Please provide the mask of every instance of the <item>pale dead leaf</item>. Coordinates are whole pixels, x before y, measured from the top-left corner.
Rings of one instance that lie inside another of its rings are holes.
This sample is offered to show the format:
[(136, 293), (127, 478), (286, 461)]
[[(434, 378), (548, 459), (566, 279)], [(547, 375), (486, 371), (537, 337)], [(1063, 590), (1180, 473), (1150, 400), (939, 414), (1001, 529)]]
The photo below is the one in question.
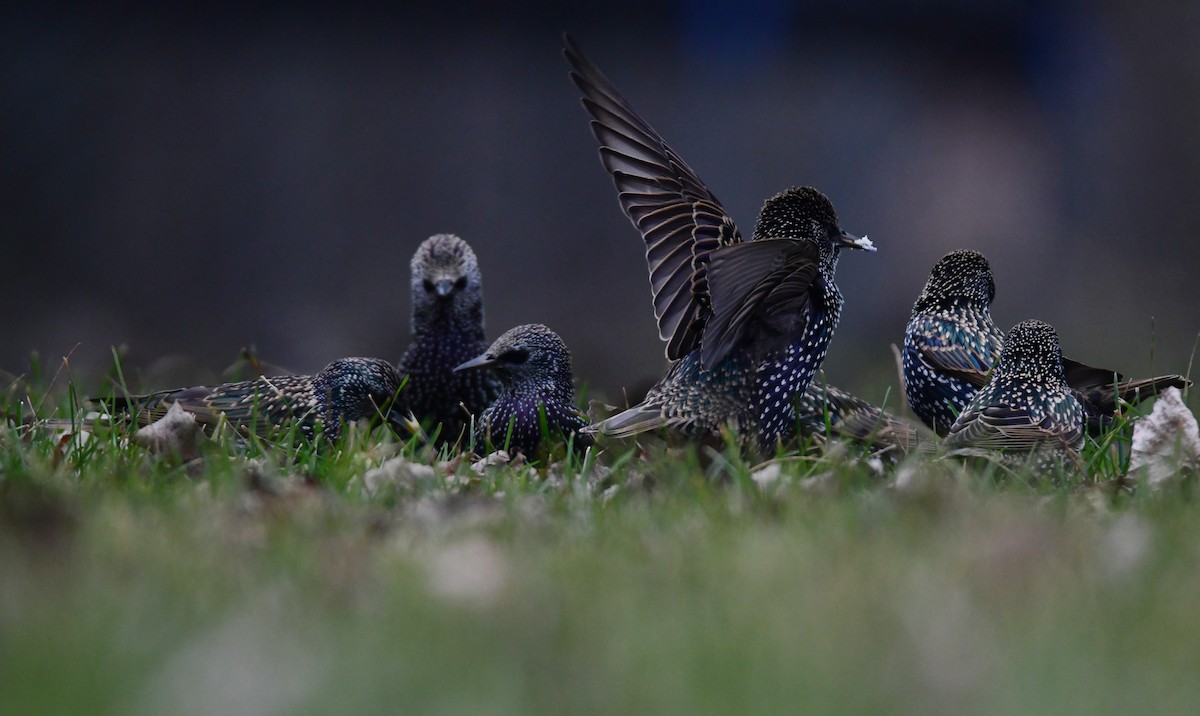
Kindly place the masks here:
[(139, 429), (133, 436), (134, 442), (146, 448), (152, 453), (176, 455), (186, 462), (198, 457), (200, 440), (205, 439), (201, 428), (192, 414), (184, 410), (176, 403), (172, 405), (166, 414), (160, 419)]
[(363, 487), (366, 494), (371, 496), (375, 495), (382, 489), (389, 486), (399, 488), (406, 491), (411, 491), (421, 482), (432, 481), (436, 474), (435, 468), (429, 465), (413, 462), (401, 457), (396, 457), (387, 460), (378, 467), (367, 471), (363, 477)]
[(497, 450), (478, 460), (472, 463), (471, 469), (480, 476), (484, 476), (490, 469), (501, 468), (505, 466), (514, 468), (519, 467), (525, 464), (525, 460), (523, 454), (518, 454), (514, 457), (510, 456), (509, 453), (503, 450)]
[(1185, 469), (1200, 469), (1200, 431), (1195, 417), (1183, 402), (1179, 389), (1172, 386), (1160, 394), (1150, 415), (1139, 419), (1134, 426), (1130, 467), (1130, 475), (1145, 481), (1150, 488), (1157, 488), (1176, 477)]
[(762, 466), (754, 469), (751, 475), (752, 481), (764, 490), (772, 486), (779, 481), (782, 473), (782, 466), (777, 462), (770, 462)]

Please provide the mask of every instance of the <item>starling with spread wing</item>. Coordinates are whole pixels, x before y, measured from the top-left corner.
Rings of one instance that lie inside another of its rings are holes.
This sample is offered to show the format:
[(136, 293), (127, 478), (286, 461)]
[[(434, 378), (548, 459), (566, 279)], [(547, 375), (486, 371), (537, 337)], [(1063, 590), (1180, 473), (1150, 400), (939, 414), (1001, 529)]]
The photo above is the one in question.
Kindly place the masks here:
[(666, 374), (636, 406), (588, 428), (595, 433), (620, 437), (664, 427), (691, 434), (706, 433), (728, 424), (757, 437), (758, 447), (766, 451), (795, 434), (795, 402), (822, 364), (844, 300), (833, 279), (840, 248), (875, 250), (870, 241), (845, 232), (827, 196), (812, 187), (791, 188), (765, 201), (750, 241), (743, 241), (742, 234), (715, 196), (693, 171), (638, 114), (568, 36), (564, 53), (572, 68), (570, 77), (582, 94), (604, 167), (611, 173), (623, 211), (643, 236), (657, 323), (670, 365)]

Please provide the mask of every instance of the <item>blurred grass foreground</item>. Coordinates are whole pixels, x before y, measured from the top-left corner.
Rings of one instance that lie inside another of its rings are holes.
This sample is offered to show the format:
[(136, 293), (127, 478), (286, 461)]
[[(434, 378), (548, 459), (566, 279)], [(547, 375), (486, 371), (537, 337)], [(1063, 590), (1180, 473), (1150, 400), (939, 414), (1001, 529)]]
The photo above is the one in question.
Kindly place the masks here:
[(605, 455), (543, 468), (431, 456), (384, 435), (355, 432), (330, 450), (206, 441), (190, 461), (155, 455), (129, 442), (123, 429), (67, 436), (10, 422), (0, 432), (0, 714), (647, 713), (1178, 714), (1200, 705), (1200, 526), (1192, 476), (1153, 492), (1106, 476), (1078, 484), (1030, 483), (955, 464), (913, 457), (892, 468), (848, 450), (786, 459), (756, 471), (724, 452), (611, 447)]

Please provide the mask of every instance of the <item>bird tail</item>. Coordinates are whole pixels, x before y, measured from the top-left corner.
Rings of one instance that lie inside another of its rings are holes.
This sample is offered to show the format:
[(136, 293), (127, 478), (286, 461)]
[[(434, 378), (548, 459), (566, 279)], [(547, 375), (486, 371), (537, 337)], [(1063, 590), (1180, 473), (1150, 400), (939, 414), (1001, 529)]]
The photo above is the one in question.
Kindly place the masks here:
[(1134, 403), (1141, 399), (1151, 398), (1170, 386), (1183, 390), (1191, 385), (1191, 381), (1178, 374), (1174, 374), (1144, 379), (1127, 380), (1123, 375), (1114, 371), (1092, 367), (1064, 357), (1063, 362), (1065, 380), (1081, 399), (1086, 410), (1098, 412), (1106, 416), (1111, 416), (1122, 402)]
[(1191, 381), (1178, 374), (1172, 374), (1153, 378), (1124, 381), (1116, 385), (1116, 392), (1120, 400), (1124, 402), (1134, 403), (1138, 400), (1156, 396), (1168, 387), (1174, 387), (1183, 390), (1191, 385)]
[(666, 426), (671, 421), (658, 410), (651, 410), (641, 406), (635, 406), (618, 414), (583, 428), (581, 432), (589, 434), (596, 434), (620, 438), (627, 437)]
[(1072, 388), (1082, 395), (1084, 408), (1090, 413), (1095, 412), (1107, 417), (1114, 414), (1121, 403), (1133, 403), (1153, 397), (1168, 387), (1175, 387), (1183, 390), (1192, 384), (1181, 375), (1174, 374), (1144, 379), (1124, 380), (1117, 382), (1100, 383), (1089, 385), (1076, 385), (1072, 384)]
[(144, 394), (114, 393), (109, 396), (88, 398), (88, 404), (98, 409), (108, 410), (115, 418), (126, 417), (131, 418), (141, 425), (146, 425), (164, 416), (169, 408), (171, 403), (181, 395), (190, 394), (198, 389), (167, 390)]
[(1191, 385), (1191, 381), (1178, 374), (1174, 374), (1144, 379), (1125, 380), (1119, 373), (1091, 367), (1063, 358), (1065, 377), (1085, 411), (1088, 432), (1093, 435), (1100, 435), (1109, 428), (1111, 419), (1122, 403), (1133, 403), (1153, 397), (1168, 387), (1175, 387), (1183, 390)]
[(860, 398), (832, 386), (822, 385), (805, 393), (805, 399), (815, 395), (819, 400), (815, 407), (807, 404), (801, 404), (797, 408), (804, 432), (819, 433), (825, 431), (827, 418), (829, 423), (828, 428), (832, 434), (870, 445), (874, 449), (881, 450), (894, 449), (903, 454), (931, 451), (934, 443), (923, 435), (917, 428), (886, 411)]
[(917, 429), (887, 412), (873, 406), (868, 410), (853, 413), (845, 416), (832, 428), (835, 433), (869, 445), (879, 450), (894, 449), (903, 454), (928, 451), (933, 447), (933, 442), (924, 438)]

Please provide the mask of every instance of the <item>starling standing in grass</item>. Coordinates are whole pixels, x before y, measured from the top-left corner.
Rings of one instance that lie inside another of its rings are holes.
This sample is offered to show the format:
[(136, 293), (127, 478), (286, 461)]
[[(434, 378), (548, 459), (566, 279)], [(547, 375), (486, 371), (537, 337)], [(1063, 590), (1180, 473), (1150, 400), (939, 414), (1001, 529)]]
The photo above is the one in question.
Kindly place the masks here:
[(760, 213), (751, 241), (746, 242), (725, 209), (693, 171), (637, 113), (568, 37), (565, 54), (573, 69), (569, 76), (583, 94), (583, 104), (593, 117), (591, 129), (599, 142), (601, 161), (612, 175), (623, 210), (643, 236), (660, 337), (667, 342), (668, 372), (640, 404), (589, 428), (597, 433), (621, 437), (664, 426), (691, 434), (707, 433), (727, 424), (756, 435), (759, 448), (768, 451), (795, 433), (794, 399), (804, 391), (823, 360), (844, 301), (833, 279), (840, 247), (875, 250), (870, 241), (845, 233), (829, 200), (813, 187), (791, 188), (767, 200)]
[(332, 362), (316, 375), (284, 375), (209, 387), (200, 386), (136, 396), (115, 397), (112, 402), (114, 410), (135, 414), (139, 423), (147, 424), (163, 417), (173, 404), (192, 414), (201, 425), (211, 428), (223, 419), (242, 433), (269, 436), (294, 428), (305, 438), (312, 440), (319, 433), (334, 441), (340, 436), (343, 425), (363, 419), (374, 421), (383, 419), (397, 426), (402, 422), (392, 406), (400, 390), (401, 378), (394, 366), (385, 360), (370, 358), (344, 358)]
[[(1004, 336), (991, 317), (990, 306), (995, 294), (995, 287), (988, 260), (976, 251), (961, 250), (949, 253), (936, 263), (923, 290), (915, 302), (905, 335), (902, 363), (907, 399), (917, 416), (940, 435), (944, 435), (980, 387), (984, 385), (1003, 344)], [(1170, 386), (1183, 388), (1191, 384), (1179, 374), (1129, 381), (1114, 371), (1091, 367), (1063, 358), (1065, 379), (1086, 411), (1089, 433), (1100, 434), (1123, 402), (1134, 402), (1140, 397), (1149, 397)]]
[(474, 440), (477, 451), (506, 448), (511, 452), (519, 451), (532, 458), (538, 455), (543, 439), (571, 441), (576, 448), (591, 445), (591, 438), (577, 432), (588, 423), (575, 404), (570, 352), (560, 337), (544, 325), (529, 324), (516, 327), (503, 334), (482, 354), (458, 366), (456, 372), (473, 372), (481, 368), (490, 368), (503, 386), (500, 395), (479, 417), (475, 427)]
[(1084, 442), (1085, 418), (1083, 408), (1066, 382), (1058, 337), (1053, 327), (1040, 321), (1030, 320), (1016, 325), (1009, 333), (987, 383), (978, 390), (950, 428), (945, 440), (946, 447), (998, 451), (1022, 457), (1037, 452), (1076, 457)]
[(436, 444), (453, 444), (459, 440), (472, 415), (478, 415), (498, 396), (499, 385), (489, 371), (456, 372), (453, 368), (483, 352), (489, 346), (485, 338), (481, 275), (475, 253), (465, 241), (451, 234), (438, 234), (428, 238), (419, 247), (411, 260), (412, 342), (399, 363), (400, 373), (408, 375), (403, 397), (405, 404), (430, 432), (440, 427)]

